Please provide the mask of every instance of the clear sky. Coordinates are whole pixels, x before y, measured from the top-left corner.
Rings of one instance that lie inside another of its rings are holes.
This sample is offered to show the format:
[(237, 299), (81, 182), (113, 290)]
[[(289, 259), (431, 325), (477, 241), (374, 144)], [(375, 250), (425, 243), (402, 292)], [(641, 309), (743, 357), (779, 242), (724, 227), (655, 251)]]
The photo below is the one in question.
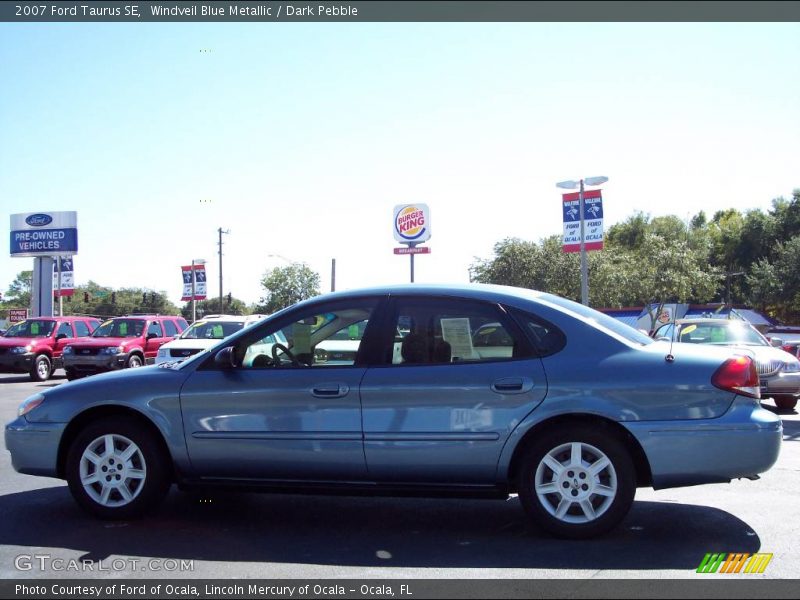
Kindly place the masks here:
[[(195, 258), (206, 258), (211, 295), (218, 294), (217, 227), (231, 230), (224, 238), (224, 291), (249, 303), (260, 299), (263, 273), (290, 260), (304, 261), (321, 274), (323, 291), (330, 289), (330, 258), (337, 258), (337, 289), (408, 281), (408, 257), (393, 256), (392, 207), (400, 203), (425, 202), (431, 207), (431, 254), (416, 258), (416, 280), (422, 282), (465, 282), (474, 257), (490, 257), (494, 243), (508, 236), (536, 240), (562, 231), (559, 181), (603, 174), (610, 179), (603, 187), (606, 227), (638, 211), (684, 217), (702, 210), (770, 208), (771, 200), (800, 186), (800, 24), (368, 23), (284, 23), (0, 24), (0, 213), (7, 233), (11, 213), (77, 210), (80, 248), (75, 260), (75, 282), (163, 290), (177, 303), (183, 288), (180, 267)], [(7, 250), (0, 259), (0, 290), (5, 291), (18, 272), (32, 268), (32, 258), (10, 258)]]

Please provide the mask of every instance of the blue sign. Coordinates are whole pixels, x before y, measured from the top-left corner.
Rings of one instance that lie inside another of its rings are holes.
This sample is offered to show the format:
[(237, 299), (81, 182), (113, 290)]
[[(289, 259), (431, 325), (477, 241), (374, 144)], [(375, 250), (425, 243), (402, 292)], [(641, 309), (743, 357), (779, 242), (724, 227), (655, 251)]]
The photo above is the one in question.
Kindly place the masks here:
[(78, 253), (77, 214), (74, 210), (60, 212), (39, 212), (12, 214), (10, 226), (10, 253), (11, 257), (62, 256), (70, 256)]
[(77, 229), (72, 227), (67, 229), (49, 229), (14, 231), (10, 231), (10, 255), (15, 256), (36, 256), (47, 255), (52, 256), (77, 253)]

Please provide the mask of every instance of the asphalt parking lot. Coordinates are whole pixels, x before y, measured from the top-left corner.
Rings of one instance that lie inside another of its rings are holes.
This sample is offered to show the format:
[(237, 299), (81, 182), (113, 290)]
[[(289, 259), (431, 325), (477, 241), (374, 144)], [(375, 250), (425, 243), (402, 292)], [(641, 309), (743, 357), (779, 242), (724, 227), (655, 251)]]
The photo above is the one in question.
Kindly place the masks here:
[[(225, 493), (199, 495), (173, 491), (156, 516), (129, 522), (102, 522), (84, 515), (73, 501), (64, 482), (14, 473), (4, 444), (0, 457), (0, 575), (4, 578), (230, 578), (444, 578), (690, 578), (735, 577), (694, 573), (707, 552), (773, 553), (773, 559), (761, 578), (796, 578), (800, 558), (800, 415), (783, 413), (785, 440), (778, 463), (759, 480), (660, 491), (638, 490), (635, 505), (621, 527), (599, 539), (576, 542), (555, 539), (527, 524), (518, 501), (365, 498)], [(45, 383), (32, 383), (26, 376), (0, 375), (0, 416), (5, 424), (14, 418), (18, 404), (35, 391), (66, 382), (60, 374)], [(78, 562), (94, 569), (72, 568)]]

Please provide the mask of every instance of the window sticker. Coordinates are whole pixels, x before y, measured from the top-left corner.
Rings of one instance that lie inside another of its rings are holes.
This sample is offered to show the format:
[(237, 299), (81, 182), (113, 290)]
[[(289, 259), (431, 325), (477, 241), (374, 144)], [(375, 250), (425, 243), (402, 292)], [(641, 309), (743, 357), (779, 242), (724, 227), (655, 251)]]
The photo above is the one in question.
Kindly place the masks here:
[(697, 325), (689, 325), (681, 330), (680, 337), (682, 338), (689, 335), (689, 334), (693, 332), (697, 329)]
[(120, 322), (119, 325), (119, 333), (123, 336), (127, 336), (128, 330), (128, 324), (125, 322)]
[(710, 334), (711, 342), (716, 343), (723, 343), (727, 341), (726, 330), (722, 327), (711, 327), (710, 330)]
[(359, 328), (358, 324), (353, 324), (348, 327), (348, 335), (351, 340), (360, 340), (360, 335)]
[(224, 333), (223, 326), (219, 324), (215, 324), (212, 329), (213, 329), (213, 338), (217, 339), (221, 339), (224, 337)]
[(40, 327), (39, 323), (35, 322), (31, 322), (31, 334), (34, 336), (38, 336), (40, 331)]
[(451, 345), (451, 356), (453, 361), (474, 359), (475, 355), (470, 332), (470, 323), (469, 318), (442, 318), (440, 321), (443, 339)]

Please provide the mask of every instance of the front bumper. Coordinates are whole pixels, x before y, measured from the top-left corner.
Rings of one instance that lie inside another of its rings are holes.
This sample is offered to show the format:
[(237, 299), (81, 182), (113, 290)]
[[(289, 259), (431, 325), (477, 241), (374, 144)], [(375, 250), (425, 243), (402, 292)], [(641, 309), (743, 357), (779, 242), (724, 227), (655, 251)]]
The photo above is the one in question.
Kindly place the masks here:
[(7, 352), (0, 355), (0, 372), (21, 373), (30, 371), (33, 365), (34, 357), (35, 356), (32, 352), (23, 354), (12, 354)]
[(800, 372), (796, 373), (780, 373), (774, 376), (761, 378), (760, 383), (761, 398), (771, 397), (775, 395), (800, 397)]
[(764, 409), (752, 399), (737, 397), (729, 411), (720, 418), (663, 422), (640, 422), (622, 423), (640, 443), (650, 464), (654, 489), (659, 489), (713, 483), (724, 483), (737, 478), (750, 478), (766, 471), (774, 465), (778, 457), (782, 441), (782, 422), (778, 416)]
[(124, 369), (130, 353), (119, 353), (114, 355), (101, 354), (85, 356), (78, 354), (63, 355), (63, 364), (65, 369), (71, 369), (76, 372), (81, 373), (95, 373)]
[(29, 423), (24, 417), (20, 417), (5, 426), (5, 444), (11, 455), (12, 465), (17, 472), (25, 474), (54, 477), (58, 477), (57, 468), (58, 450), (62, 435), (66, 427), (65, 423)]

